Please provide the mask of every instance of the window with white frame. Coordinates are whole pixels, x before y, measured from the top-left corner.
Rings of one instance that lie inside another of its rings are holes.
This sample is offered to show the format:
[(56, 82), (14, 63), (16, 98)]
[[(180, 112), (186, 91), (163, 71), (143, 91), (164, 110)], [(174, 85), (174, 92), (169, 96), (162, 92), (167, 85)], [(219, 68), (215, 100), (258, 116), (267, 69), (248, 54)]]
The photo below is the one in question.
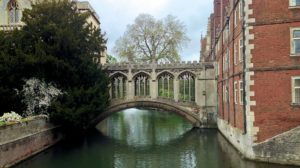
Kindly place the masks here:
[(227, 53), (226, 51), (227, 59), (227, 69), (231, 68), (230, 67), (230, 51), (227, 47)]
[(244, 92), (243, 87), (244, 89), (243, 85), (243, 81), (241, 79), (239, 82), (239, 89), (240, 93), (239, 96), (240, 104), (243, 104), (244, 98)]
[(225, 71), (229, 69), (229, 51), (228, 48), (223, 58), (223, 71)]
[(226, 102), (228, 103), (230, 101), (229, 96), (229, 91), (228, 82), (226, 82), (225, 92), (226, 98)]
[(238, 83), (236, 80), (234, 83), (234, 103), (237, 104), (238, 104), (238, 91), (239, 93), (238, 88)]
[(234, 14), (235, 12), (234, 18), (235, 16), (234, 21), (234, 26), (236, 27), (237, 26), (238, 18), (238, 11), (236, 7)]
[(290, 6), (300, 6), (300, 0), (290, 0)]
[(243, 38), (241, 37), (239, 41), (239, 61), (241, 62), (243, 59), (243, 52), (244, 54), (243, 49)]
[(239, 14), (240, 18), (243, 18), (243, 4), (241, 0), (239, 3)]
[(9, 16), (8, 21), (11, 25), (12, 24), (18, 23), (20, 20), (20, 16), (19, 18), (20, 13), (17, 1), (15, 0), (10, 0), (7, 7), (8, 11), (8, 18)]
[(292, 77), (292, 103), (296, 104), (300, 104), (300, 76), (296, 77)]
[(228, 103), (229, 101), (228, 88), (228, 87), (227, 83), (224, 83), (223, 88), (223, 101)]
[(238, 55), (238, 48), (237, 44), (234, 44), (234, 64), (237, 65), (237, 61), (238, 57), (237, 59)]
[(291, 28), (291, 54), (293, 55), (298, 54), (296, 55), (300, 54), (300, 28)]

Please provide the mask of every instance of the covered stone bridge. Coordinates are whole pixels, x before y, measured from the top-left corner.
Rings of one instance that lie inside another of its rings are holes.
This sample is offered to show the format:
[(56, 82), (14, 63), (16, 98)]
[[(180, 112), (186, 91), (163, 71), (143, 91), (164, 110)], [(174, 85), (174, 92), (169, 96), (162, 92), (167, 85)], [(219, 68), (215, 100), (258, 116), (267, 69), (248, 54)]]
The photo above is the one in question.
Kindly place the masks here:
[(145, 107), (161, 109), (181, 115), (197, 127), (215, 127), (217, 111), (216, 107), (217, 103), (216, 90), (216, 83), (214, 67), (214, 63), (184, 62), (179, 63), (155, 64), (132, 64), (128, 63), (118, 64), (108, 64), (103, 66), (103, 69), (106, 70), (110, 78), (110, 105), (103, 114), (99, 115), (94, 122), (98, 122), (118, 111), (130, 108), (139, 108)]

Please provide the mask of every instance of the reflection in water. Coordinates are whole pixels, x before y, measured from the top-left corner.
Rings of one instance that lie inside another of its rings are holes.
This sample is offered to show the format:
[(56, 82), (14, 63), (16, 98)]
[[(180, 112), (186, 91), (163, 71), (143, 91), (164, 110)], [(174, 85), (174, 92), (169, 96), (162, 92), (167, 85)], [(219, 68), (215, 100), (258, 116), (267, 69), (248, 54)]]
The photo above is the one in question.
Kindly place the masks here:
[(121, 112), (116, 115), (114, 115), (102, 122), (97, 125), (97, 127), (103, 134), (118, 140), (122, 143), (125, 143), (130, 146), (139, 147), (153, 145), (163, 145), (171, 140), (179, 137), (187, 131), (191, 129), (192, 125), (176, 115), (165, 112), (159, 112), (156, 110), (151, 109), (145, 110), (129, 109)]
[(178, 116), (169, 113), (155, 112), (155, 110), (144, 110), (130, 109), (111, 117), (97, 127), (105, 133), (105, 136), (96, 131), (90, 135), (80, 140), (67, 140), (44, 152), (20, 164), (16, 168), (109, 168), (290, 168), (285, 166), (263, 164), (243, 160), (234, 148), (219, 134), (217, 130), (206, 130), (194, 129), (190, 130), (191, 125)]

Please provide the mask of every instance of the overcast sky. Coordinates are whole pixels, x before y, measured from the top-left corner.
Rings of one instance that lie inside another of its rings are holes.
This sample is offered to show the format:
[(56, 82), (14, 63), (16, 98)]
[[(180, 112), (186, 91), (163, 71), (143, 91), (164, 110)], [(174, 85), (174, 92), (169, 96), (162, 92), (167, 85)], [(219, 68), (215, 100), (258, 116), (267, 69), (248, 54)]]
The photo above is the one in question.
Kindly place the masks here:
[(212, 12), (213, 0), (88, 0), (96, 11), (100, 17), (101, 25), (101, 29), (106, 32), (108, 40), (108, 53), (113, 55), (112, 50), (114, 46), (117, 39), (122, 36), (125, 31), (128, 24), (133, 24), (135, 19), (140, 13), (144, 13), (149, 14), (153, 16), (157, 19), (163, 18), (170, 14), (177, 17), (181, 21), (186, 25), (187, 31), (187, 35), (191, 40), (187, 46), (181, 52), (182, 60), (188, 61), (199, 60), (200, 46), (200, 40), (201, 34), (205, 35), (207, 24), (207, 20), (211, 12)]

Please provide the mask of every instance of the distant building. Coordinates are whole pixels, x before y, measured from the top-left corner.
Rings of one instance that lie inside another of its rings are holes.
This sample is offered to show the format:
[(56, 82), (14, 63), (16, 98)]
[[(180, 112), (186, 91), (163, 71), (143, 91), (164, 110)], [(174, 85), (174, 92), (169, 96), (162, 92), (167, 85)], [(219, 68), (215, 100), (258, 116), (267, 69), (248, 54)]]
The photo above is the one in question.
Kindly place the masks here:
[[(88, 1), (76, 1), (77, 7), (79, 11), (79, 12), (83, 13), (85, 12), (89, 12), (90, 14), (89, 19), (88, 17), (87, 22), (92, 24), (95, 28), (100, 29), (100, 19), (98, 15), (92, 7)], [(104, 50), (100, 52), (100, 57), (95, 57), (95, 61), (102, 64), (106, 64), (107, 62), (107, 49), (106, 44), (101, 44), (101, 45), (104, 49)]]
[(218, 84), (218, 107), (219, 111), (218, 120), (218, 128), (240, 152), (244, 154), (247, 158), (287, 164), (300, 164), (300, 149), (295, 142), (299, 142), (300, 136), (300, 17), (300, 1), (296, 0), (214, 0), (214, 11), (209, 19), (207, 35), (202, 41), (201, 61), (216, 61), (218, 64), (217, 70)]
[[(12, 30), (16, 28), (20, 28), (25, 24), (21, 21), (23, 9), (30, 9), (33, 3), (40, 1), (41, 0), (4, 0), (0, 1), (0, 30), (8, 31)], [(79, 12), (89, 12), (90, 14), (89, 19), (88, 17), (87, 22), (92, 24), (95, 28), (100, 28), (100, 21), (99, 17), (95, 11), (92, 7), (89, 2), (85, 1), (81, 2), (82, 1), (75, 1)], [(103, 46), (104, 50), (100, 52), (100, 56), (99, 57), (95, 57), (94, 61), (98, 63), (105, 64), (106, 62), (107, 56), (106, 52), (107, 48), (106, 49), (106, 44), (99, 44)]]

